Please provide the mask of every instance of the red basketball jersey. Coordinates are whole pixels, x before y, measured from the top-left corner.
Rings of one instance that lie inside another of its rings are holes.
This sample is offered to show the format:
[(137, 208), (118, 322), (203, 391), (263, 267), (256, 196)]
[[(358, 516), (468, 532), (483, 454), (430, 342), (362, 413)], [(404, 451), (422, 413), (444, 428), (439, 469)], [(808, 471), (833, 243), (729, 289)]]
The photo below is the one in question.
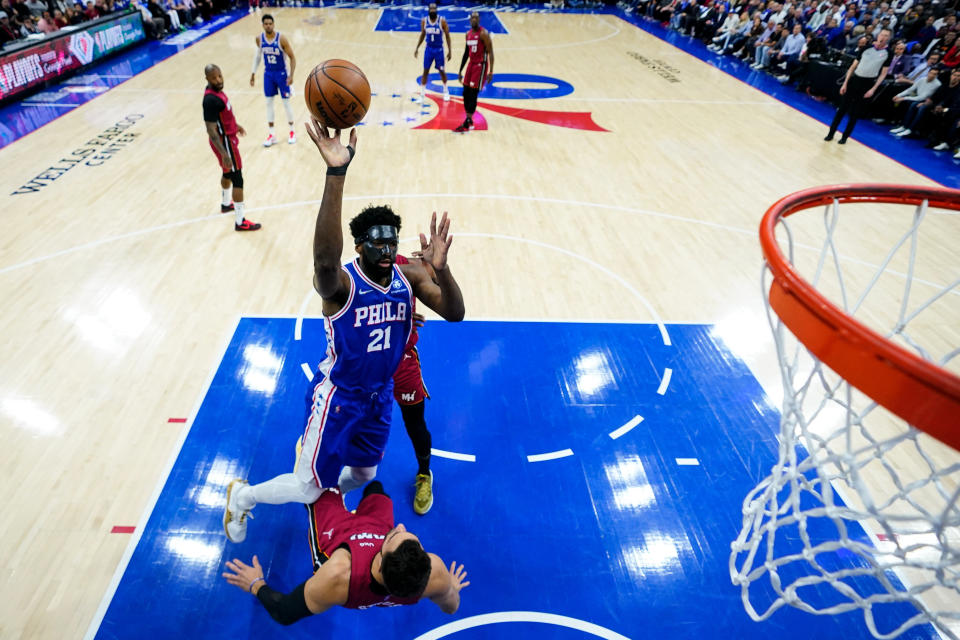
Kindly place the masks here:
[(216, 91), (208, 86), (205, 90), (205, 96), (212, 95), (219, 99), (223, 102), (224, 107), (219, 114), (219, 124), (223, 134), (229, 136), (237, 134), (238, 128), (237, 123), (228, 98), (222, 91)]
[[(407, 342), (405, 346), (405, 351), (408, 351), (414, 348), (418, 341), (418, 333), (416, 325), (414, 324)], [(400, 254), (397, 254), (396, 259), (396, 264), (400, 265), (409, 263), (409, 260), (404, 256)], [(416, 297), (411, 296), (412, 309), (411, 313), (416, 312)]]
[(363, 609), (376, 606), (394, 606), (415, 604), (420, 597), (403, 598), (392, 596), (373, 580), (371, 569), (374, 558), (381, 549), (386, 535), (393, 527), (393, 509), (391, 500), (386, 495), (374, 494), (362, 499), (354, 514), (346, 510), (340, 492), (327, 489), (316, 502), (309, 506), (311, 513), (311, 538), (314, 545), (315, 562), (329, 557), (337, 548), (344, 547), (351, 553), (351, 574), (347, 601), (341, 606), (351, 609)]
[(480, 36), (487, 31), (481, 26), (476, 32), (472, 29), (466, 33), (466, 43), (468, 48), (469, 60), (469, 64), (482, 64), (485, 60), (485, 45)]

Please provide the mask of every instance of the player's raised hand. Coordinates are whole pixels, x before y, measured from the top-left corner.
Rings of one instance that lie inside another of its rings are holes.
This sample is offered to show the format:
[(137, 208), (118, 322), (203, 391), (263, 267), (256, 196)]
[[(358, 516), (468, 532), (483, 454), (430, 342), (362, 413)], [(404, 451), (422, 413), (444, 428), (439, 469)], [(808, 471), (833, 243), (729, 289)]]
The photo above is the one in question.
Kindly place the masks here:
[[(332, 135), (327, 126), (312, 117), (310, 123), (305, 123), (307, 133), (318, 149), (326, 164), (330, 167), (341, 167), (347, 165), (352, 159), (354, 154), (347, 147), (343, 146), (340, 140), (341, 131), (335, 128)], [(350, 132), (348, 145), (355, 152), (357, 144), (357, 133), (354, 127)]]
[(446, 268), (448, 251), (453, 239), (449, 234), (450, 222), (447, 212), (443, 212), (439, 227), (437, 223), (437, 215), (434, 210), (431, 218), (429, 243), (424, 234), (420, 233), (420, 238), (422, 259), (433, 267), (435, 271), (441, 271)]
[(452, 583), (453, 587), (457, 592), (470, 585), (470, 582), (465, 580), (467, 576), (464, 565), (459, 565), (459, 568), (454, 560), (450, 566), (449, 571), (452, 578)]

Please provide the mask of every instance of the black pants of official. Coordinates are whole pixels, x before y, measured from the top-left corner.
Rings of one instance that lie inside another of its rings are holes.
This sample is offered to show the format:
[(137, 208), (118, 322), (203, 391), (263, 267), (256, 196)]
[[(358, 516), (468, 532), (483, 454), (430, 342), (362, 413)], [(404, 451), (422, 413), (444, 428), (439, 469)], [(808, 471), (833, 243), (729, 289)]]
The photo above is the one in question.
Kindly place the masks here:
[(844, 115), (848, 115), (848, 120), (843, 135), (844, 141), (851, 135), (863, 109), (865, 100), (863, 95), (875, 84), (876, 78), (863, 78), (852, 74), (848, 82), (846, 92), (842, 97), (834, 118), (830, 126), (829, 137), (833, 136), (839, 128)]

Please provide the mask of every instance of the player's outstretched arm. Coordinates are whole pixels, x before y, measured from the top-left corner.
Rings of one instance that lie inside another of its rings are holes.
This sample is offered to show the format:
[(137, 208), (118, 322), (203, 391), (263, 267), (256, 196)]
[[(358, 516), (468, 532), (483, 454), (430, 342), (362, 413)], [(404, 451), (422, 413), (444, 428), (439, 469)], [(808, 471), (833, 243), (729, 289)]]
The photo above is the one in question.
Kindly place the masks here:
[(282, 593), (267, 585), (258, 557), (254, 554), (251, 566), (238, 559), (226, 562), (227, 571), (221, 574), (228, 583), (250, 593), (256, 597), (275, 621), (286, 626), (311, 615), (322, 613), (332, 607), (345, 603), (349, 585), (343, 581), (342, 571), (338, 571), (338, 563), (326, 563), (309, 579), (289, 593)]
[(465, 311), (462, 293), (451, 271), (447, 261), (447, 255), (453, 239), (449, 234), (450, 221), (445, 211), (438, 226), (436, 212), (432, 213), (429, 242), (424, 234), (420, 234), (421, 250), (421, 259), (433, 268), (435, 279), (421, 265), (413, 264), (410, 269), (411, 283), (417, 298), (447, 321), (456, 322), (463, 320)]
[(351, 129), (348, 146), (343, 146), (340, 141), (340, 130), (334, 130), (332, 135), (327, 127), (313, 118), (311, 123), (306, 124), (307, 133), (318, 149), (327, 167), (323, 195), (316, 222), (313, 250), (314, 260), (314, 286), (323, 299), (339, 299), (349, 287), (348, 277), (341, 269), (340, 265), (343, 246), (341, 219), (343, 190), (347, 168), (354, 156), (357, 143), (356, 129)]
[(465, 580), (467, 576), (464, 565), (458, 565), (452, 561), (448, 570), (442, 560), (434, 554), (430, 554), (432, 564), (431, 577), (423, 595), (440, 607), (444, 613), (453, 614), (458, 610), (460, 602), (459, 594), (462, 589), (470, 585), (470, 582)]

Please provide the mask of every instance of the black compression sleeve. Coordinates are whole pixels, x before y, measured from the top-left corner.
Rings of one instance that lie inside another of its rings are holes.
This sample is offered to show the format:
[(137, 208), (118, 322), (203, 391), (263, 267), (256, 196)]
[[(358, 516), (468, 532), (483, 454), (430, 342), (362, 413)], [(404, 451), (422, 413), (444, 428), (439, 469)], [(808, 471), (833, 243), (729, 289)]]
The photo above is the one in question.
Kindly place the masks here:
[(305, 582), (299, 585), (289, 594), (283, 594), (264, 584), (258, 591), (256, 596), (274, 620), (283, 625), (288, 625), (313, 614), (307, 607), (304, 594)]

